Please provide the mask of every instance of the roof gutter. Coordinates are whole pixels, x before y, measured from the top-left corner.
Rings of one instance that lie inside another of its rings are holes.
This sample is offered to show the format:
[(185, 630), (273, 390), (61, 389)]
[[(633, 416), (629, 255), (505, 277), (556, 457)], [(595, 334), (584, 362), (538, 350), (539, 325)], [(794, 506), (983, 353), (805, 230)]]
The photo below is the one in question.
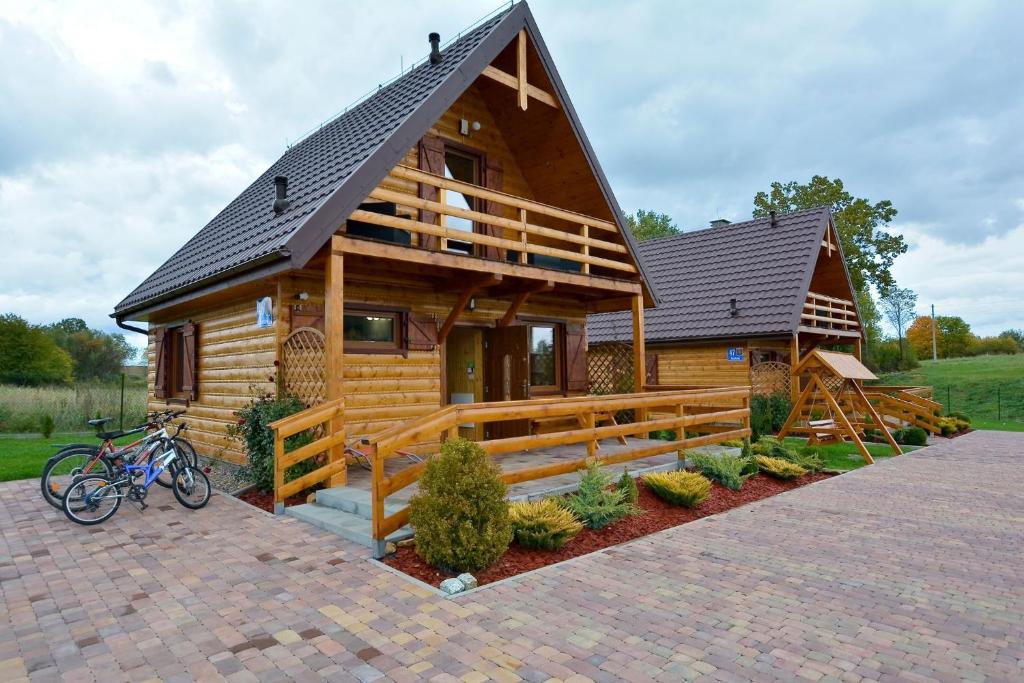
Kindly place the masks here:
[(125, 330), (145, 335), (148, 337), (149, 332), (144, 329), (125, 324), (121, 318), (115, 318), (115, 321), (118, 327)]

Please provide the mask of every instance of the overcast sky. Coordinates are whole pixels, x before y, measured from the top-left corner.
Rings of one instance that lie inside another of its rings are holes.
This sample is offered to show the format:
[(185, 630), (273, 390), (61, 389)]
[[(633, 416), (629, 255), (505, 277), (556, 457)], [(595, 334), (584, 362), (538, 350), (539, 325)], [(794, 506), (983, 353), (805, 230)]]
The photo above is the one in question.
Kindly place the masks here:
[[(1024, 3), (1012, 2), (596, 2), (537, 0), (530, 5), (622, 207), (667, 211), (683, 229), (696, 229), (714, 218), (749, 219), (754, 195), (775, 180), (806, 180), (816, 173), (841, 178), (855, 195), (892, 201), (900, 213), (890, 229), (903, 233), (912, 248), (894, 266), (898, 282), (919, 292), (921, 313), (933, 302), (939, 313), (961, 315), (982, 335), (1024, 325), (1024, 59), (1020, 41)], [(111, 308), (282, 153), (286, 145), (428, 51), (426, 34), (436, 29), (445, 40), (494, 8), (493, 2), (188, 2), (33, 3), (22, 0), (0, 0), (0, 309), (42, 323), (73, 315), (112, 331)]]

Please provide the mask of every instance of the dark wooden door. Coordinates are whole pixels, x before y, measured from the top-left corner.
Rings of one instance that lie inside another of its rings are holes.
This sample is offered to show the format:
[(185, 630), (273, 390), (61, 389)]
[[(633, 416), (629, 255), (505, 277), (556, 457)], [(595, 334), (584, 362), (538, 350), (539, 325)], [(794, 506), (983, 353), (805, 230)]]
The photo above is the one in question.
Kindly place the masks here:
[[(484, 354), (486, 367), (485, 378), (485, 395), (487, 401), (506, 401), (527, 399), (529, 394), (528, 326), (513, 326), (493, 329), (487, 331)], [(529, 433), (529, 420), (510, 420), (506, 421), (488, 423), (485, 429), (485, 438), (494, 439), (525, 435)]]

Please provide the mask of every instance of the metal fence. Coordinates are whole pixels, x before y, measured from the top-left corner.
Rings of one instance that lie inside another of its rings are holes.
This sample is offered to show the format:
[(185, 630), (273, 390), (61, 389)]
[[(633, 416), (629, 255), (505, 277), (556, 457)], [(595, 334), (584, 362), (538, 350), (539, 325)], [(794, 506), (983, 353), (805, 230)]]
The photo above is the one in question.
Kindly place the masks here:
[(1024, 422), (1024, 383), (1018, 381), (994, 385), (986, 380), (977, 382), (963, 382), (955, 384), (933, 384), (933, 399), (943, 404), (943, 413), (956, 412), (963, 413), (973, 420), (1004, 422)]

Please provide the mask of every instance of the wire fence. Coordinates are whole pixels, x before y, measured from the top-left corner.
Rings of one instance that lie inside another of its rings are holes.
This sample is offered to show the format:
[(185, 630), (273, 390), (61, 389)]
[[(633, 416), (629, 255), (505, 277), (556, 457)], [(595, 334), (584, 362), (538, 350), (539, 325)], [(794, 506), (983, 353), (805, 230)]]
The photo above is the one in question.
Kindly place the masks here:
[(973, 421), (979, 420), (1003, 422), (1024, 422), (1024, 382), (1010, 382), (994, 385), (990, 381), (964, 382), (955, 384), (933, 385), (933, 399), (943, 404), (943, 413), (957, 412), (965, 414)]

